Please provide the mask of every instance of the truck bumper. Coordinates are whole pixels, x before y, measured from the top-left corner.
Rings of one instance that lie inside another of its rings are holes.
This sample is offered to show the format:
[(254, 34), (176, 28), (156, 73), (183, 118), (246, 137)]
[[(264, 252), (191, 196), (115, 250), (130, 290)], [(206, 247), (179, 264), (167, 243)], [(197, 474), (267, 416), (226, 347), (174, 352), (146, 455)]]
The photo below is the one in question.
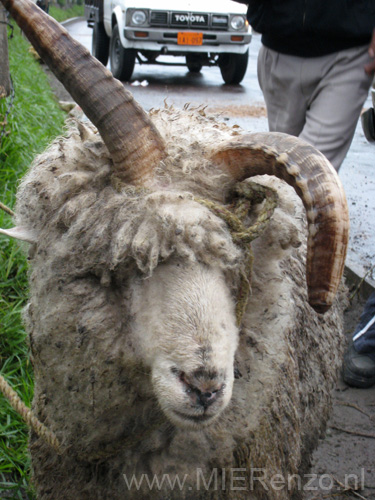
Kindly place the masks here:
[(150, 28), (144, 29), (137, 29), (125, 27), (123, 33), (125, 40), (126, 48), (132, 48), (140, 50), (149, 50), (166, 53), (206, 52), (215, 53), (245, 53), (251, 40), (251, 33), (247, 32), (217, 32), (211, 31), (207, 32), (203, 32), (203, 41), (202, 45), (179, 45), (177, 42), (178, 30), (171, 30), (167, 29), (163, 30)]

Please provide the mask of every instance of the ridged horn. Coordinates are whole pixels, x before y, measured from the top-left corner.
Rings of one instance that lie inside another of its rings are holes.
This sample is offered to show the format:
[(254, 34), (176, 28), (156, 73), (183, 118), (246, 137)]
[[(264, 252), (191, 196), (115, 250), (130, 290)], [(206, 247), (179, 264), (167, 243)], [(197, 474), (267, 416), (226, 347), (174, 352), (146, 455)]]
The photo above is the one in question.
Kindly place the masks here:
[(212, 158), (216, 163), (220, 163), (228, 170), (235, 180), (240, 181), (253, 176), (266, 174), (278, 177), (293, 187), (302, 200), (307, 213), (308, 227), (308, 241), (306, 271), (309, 303), (318, 313), (323, 313), (331, 306), (343, 273), (349, 236), (349, 217), (346, 197), (340, 180), (336, 172), (324, 155), (310, 145), (295, 137), (280, 133), (257, 133), (241, 136), (219, 147), (213, 154)]
[(98, 61), (90, 55), (89, 51), (71, 37), (63, 27), (30, 0), (1, 0), (30, 41), (43, 60), (47, 64), (98, 130), (111, 155), (116, 175), (126, 182), (141, 183), (152, 174), (155, 167), (164, 156), (164, 143), (149, 117), (119, 81), (113, 78), (112, 74)]

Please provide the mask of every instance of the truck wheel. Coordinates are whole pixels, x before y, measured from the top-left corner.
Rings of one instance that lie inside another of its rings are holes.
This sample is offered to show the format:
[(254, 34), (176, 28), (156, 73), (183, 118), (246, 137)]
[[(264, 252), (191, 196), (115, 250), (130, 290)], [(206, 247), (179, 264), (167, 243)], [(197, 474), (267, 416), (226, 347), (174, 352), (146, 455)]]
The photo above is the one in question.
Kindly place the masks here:
[(363, 112), (361, 116), (361, 120), (363, 131), (367, 140), (370, 142), (375, 142), (375, 115), (374, 108), (370, 108)]
[(112, 35), (110, 42), (110, 58), (111, 70), (114, 77), (120, 80), (125, 81), (129, 81), (134, 70), (136, 55), (136, 50), (132, 49), (126, 49), (122, 46), (120, 38), (118, 25), (116, 25), (113, 30)]
[(218, 63), (221, 73), (223, 79), (226, 84), (239, 84), (244, 77), (246, 72), (248, 63), (249, 52), (248, 50), (243, 54), (232, 54), (234, 53), (221, 54), (219, 57)]
[(96, 58), (106, 67), (108, 61), (109, 55), (109, 51), (110, 39), (107, 35), (105, 31), (103, 23), (95, 22), (93, 27), (92, 44), (92, 55)]
[(201, 71), (202, 67), (203, 66), (198, 58), (193, 55), (186, 55), (186, 64), (189, 71), (193, 73), (198, 73)]

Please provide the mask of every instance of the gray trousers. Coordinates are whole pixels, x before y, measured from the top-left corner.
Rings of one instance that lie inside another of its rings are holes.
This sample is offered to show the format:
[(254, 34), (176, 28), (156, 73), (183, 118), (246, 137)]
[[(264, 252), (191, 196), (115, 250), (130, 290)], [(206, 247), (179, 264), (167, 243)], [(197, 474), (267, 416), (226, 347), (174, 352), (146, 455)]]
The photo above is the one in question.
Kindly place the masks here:
[(258, 77), (260, 86), (263, 92), (267, 108), (269, 130), (287, 133), (301, 138), (313, 145), (329, 159), (336, 170), (340, 168), (352, 141), (358, 119), (367, 96), (373, 77), (366, 74), (363, 66), (370, 62), (367, 46), (357, 47), (321, 57), (311, 58), (303, 58), (281, 54), (262, 46), (258, 58)]

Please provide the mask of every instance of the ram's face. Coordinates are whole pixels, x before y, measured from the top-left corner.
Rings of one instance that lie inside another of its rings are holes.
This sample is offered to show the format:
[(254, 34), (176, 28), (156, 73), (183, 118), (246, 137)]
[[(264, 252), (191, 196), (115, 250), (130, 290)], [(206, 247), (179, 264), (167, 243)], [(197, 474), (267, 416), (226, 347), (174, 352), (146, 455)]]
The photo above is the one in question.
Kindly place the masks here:
[(189, 264), (185, 265), (175, 262), (159, 266), (152, 278), (139, 285), (136, 290), (133, 303), (134, 323), (134, 332), (138, 339), (142, 355), (151, 369), (152, 383), (156, 396), (163, 411), (174, 424), (185, 427), (199, 427), (210, 423), (217, 418), (228, 404), (231, 398), (234, 377), (233, 372), (234, 356), (238, 341), (238, 330), (235, 323), (234, 303), (221, 272), (199, 264)]

